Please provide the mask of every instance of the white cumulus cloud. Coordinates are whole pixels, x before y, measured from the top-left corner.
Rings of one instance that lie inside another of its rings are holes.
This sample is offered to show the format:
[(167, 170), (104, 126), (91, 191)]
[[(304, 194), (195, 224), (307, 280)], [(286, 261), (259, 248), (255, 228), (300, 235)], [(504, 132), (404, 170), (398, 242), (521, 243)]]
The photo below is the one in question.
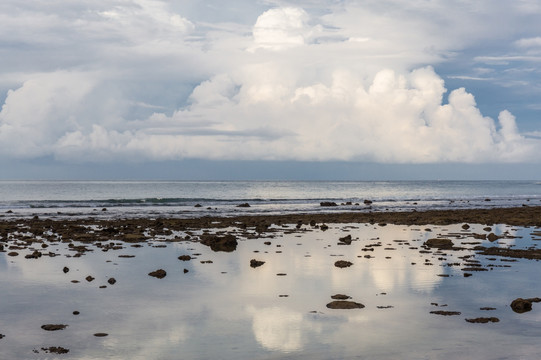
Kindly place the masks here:
[[(0, 33), (7, 41), (0, 43), (0, 89), (4, 90), (0, 122), (0, 158), (53, 156), (68, 161), (169, 160), (188, 158), (266, 160), (325, 160), (370, 161), (391, 163), (482, 162), (513, 162), (538, 161), (540, 139), (522, 136), (516, 118), (505, 108), (493, 109), (494, 119), (483, 114), (476, 102), (474, 93), (460, 86), (449, 90), (433, 67), (450, 62), (461, 52), (496, 36), (506, 40), (508, 48), (525, 50), (518, 55), (478, 53), (472, 59), (510, 62), (527, 56), (535, 58), (540, 41), (524, 7), (532, 4), (525, 1), (494, 6), (488, 0), (466, 6), (461, 2), (382, 1), (365, 3), (324, 1), (277, 2), (254, 15), (254, 8), (236, 21), (232, 8), (223, 22), (205, 23), (200, 6), (155, 0), (99, 0), (68, 4), (61, 0), (48, 7), (38, 1), (22, 2), (8, 0), (0, 6)], [(490, 65), (473, 70), (484, 77), (456, 74), (447, 78), (455, 82), (476, 79), (488, 83), (500, 76)], [(522, 21), (526, 29), (518, 35), (492, 21), (505, 13), (511, 25)], [(209, 9), (219, 6), (209, 1)]]

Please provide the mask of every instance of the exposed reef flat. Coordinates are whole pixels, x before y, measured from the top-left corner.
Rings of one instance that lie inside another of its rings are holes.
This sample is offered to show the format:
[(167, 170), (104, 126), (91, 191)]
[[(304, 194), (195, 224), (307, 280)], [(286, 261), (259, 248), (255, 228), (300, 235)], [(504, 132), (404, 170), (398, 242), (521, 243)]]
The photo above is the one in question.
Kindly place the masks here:
[[(23, 225), (32, 229), (43, 229), (54, 228), (63, 232), (68, 231), (77, 236), (77, 240), (83, 241), (93, 239), (98, 235), (102, 235), (107, 238), (115, 237), (121, 232), (126, 234), (121, 240), (137, 242), (143, 240), (146, 236), (136, 230), (142, 228), (179, 230), (221, 228), (232, 226), (237, 227), (255, 227), (258, 232), (264, 232), (270, 225), (293, 224), (306, 225), (317, 224), (324, 230), (327, 223), (359, 223), (409, 225), (444, 225), (461, 223), (494, 224), (504, 224), (518, 226), (541, 226), (541, 207), (519, 207), (517, 208), (505, 208), (415, 211), (403, 212), (378, 212), (364, 213), (354, 212), (332, 213), (303, 213), (283, 215), (256, 215), (232, 217), (204, 217), (188, 219), (178, 218), (163, 218), (95, 219), (91, 217), (76, 220), (66, 219), (59, 220), (28, 218), (0, 220), (0, 236), (15, 225)], [(89, 234), (87, 225), (96, 225), (102, 228), (99, 234)]]

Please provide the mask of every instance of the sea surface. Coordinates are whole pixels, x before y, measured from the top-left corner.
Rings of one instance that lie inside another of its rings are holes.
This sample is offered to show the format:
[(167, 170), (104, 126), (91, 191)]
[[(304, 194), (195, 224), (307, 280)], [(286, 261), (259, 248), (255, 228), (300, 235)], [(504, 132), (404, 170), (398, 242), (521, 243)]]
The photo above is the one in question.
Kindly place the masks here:
[[(516, 314), (509, 305), (515, 298), (540, 298), (539, 260), (482, 255), (477, 246), (537, 251), (541, 243), (541, 228), (495, 224), (468, 224), (405, 226), (389, 224), (330, 224), (326, 231), (316, 226), (274, 225), (264, 234), (250, 228), (192, 229), (152, 235), (152, 228), (147, 231), (148, 239), (136, 244), (115, 239), (94, 241), (56, 234), (53, 226), (36, 230), (15, 222), (0, 239), (0, 348), (0, 359), (165, 359), (412, 359), (538, 359), (541, 352), (541, 303), (534, 303), (531, 311)], [(297, 212), (377, 211), (519, 206), (539, 205), (541, 198), (541, 184), (532, 181), (492, 182), (288, 182), (4, 181), (0, 183), (0, 219), (37, 216), (54, 218), (189, 217), (209, 215), (266, 214)], [(196, 239), (212, 233), (235, 235), (239, 244), (233, 252), (216, 252)], [(340, 310), (327, 307), (337, 293), (365, 306), (359, 309)], [(454, 249), (437, 250), (424, 245), (427, 240), (436, 237), (452, 239)], [(104, 231), (97, 220), (95, 225), (85, 224), (89, 235)], [(48, 324), (68, 325), (64, 330), (46, 331), (41, 326)], [(168, 274), (161, 280), (148, 275), (159, 268)], [(352, 262), (346, 269), (335, 266), (338, 260)], [(351, 245), (342, 245), (339, 239), (351, 235)], [(51, 348), (64, 348), (66, 354), (50, 354)], [(337, 202), (335, 207), (320, 207), (322, 201)], [(258, 268), (251, 267), (251, 259), (265, 262)], [(478, 318), (493, 319), (486, 323), (468, 322)], [(497, 235), (497, 240), (489, 241), (490, 233)], [(236, 207), (247, 202), (251, 207)]]
[[(0, 181), (0, 217), (19, 217), (40, 216), (56, 218), (93, 216), (98, 217), (156, 217), (161, 216), (174, 217), (229, 216), (251, 214), (284, 214), (298, 212), (308, 213), (354, 211), (407, 211), (411, 210), (510, 207), (541, 204), (541, 182), (536, 181), (238, 181)], [(337, 207), (322, 207), (320, 202), (337, 202)], [(251, 207), (237, 207), (247, 203)]]

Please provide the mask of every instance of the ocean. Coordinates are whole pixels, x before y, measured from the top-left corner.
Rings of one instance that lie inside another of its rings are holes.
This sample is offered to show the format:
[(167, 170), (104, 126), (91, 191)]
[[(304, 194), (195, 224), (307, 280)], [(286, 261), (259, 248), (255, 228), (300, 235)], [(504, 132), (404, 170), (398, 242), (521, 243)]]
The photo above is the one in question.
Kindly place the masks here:
[[(0, 325), (0, 359), (226, 359), (453, 359), (537, 359), (541, 350), (541, 314), (539, 270), (541, 227), (494, 224), (464, 223), (416, 226), (369, 223), (327, 223), (327, 227), (291, 224), (273, 225), (262, 231), (249, 226), (209, 228), (185, 227), (177, 221), (133, 221), (101, 223), (102, 219), (122, 217), (174, 217), (301, 212), (372, 211), (538, 205), (541, 200), (541, 184), (534, 182), (439, 182), (291, 182), (5, 181), (0, 182), (0, 216), (3, 221), (0, 230)], [(56, 218), (88, 217), (86, 222), (8, 221), (33, 216)], [(224, 252), (205, 244), (202, 239), (236, 239), (234, 247)], [(523, 313), (510, 306), (518, 297), (534, 303), (531, 310)], [(445, 239), (454, 246), (442, 249), (427, 245), (432, 238)], [(354, 304), (356, 308), (340, 309), (332, 306), (338, 300)], [(322, 201), (337, 202), (337, 207), (320, 206)], [(494, 247), (509, 252), (483, 252)], [(161, 269), (162, 278), (152, 275)], [(251, 207), (236, 207), (247, 202)]]
[[(0, 216), (5, 218), (37, 216), (51, 218), (84, 217), (88, 216), (108, 218), (129, 217), (183, 217), (252, 215), (357, 211), (403, 211), (437, 209), (458, 209), (527, 206), (541, 205), (541, 182), (535, 181), (0, 181)], [(337, 206), (321, 206), (321, 202), (335, 202)], [(242, 203), (250, 206), (239, 207)]]

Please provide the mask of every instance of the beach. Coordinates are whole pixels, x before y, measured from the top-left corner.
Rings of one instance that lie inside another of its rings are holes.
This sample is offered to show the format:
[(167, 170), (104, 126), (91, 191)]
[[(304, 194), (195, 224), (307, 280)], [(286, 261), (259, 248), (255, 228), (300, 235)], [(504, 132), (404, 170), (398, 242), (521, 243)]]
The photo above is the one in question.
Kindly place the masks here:
[[(360, 213), (353, 211), (329, 213), (186, 218), (175, 217), (110, 219), (98, 218), (71, 219), (11, 218), (0, 221), (1, 260), (0, 281), (4, 293), (0, 307), (1, 358), (52, 358), (96, 359), (100, 358), (173, 359), (180, 353), (187, 359), (224, 358), (386, 358), (390, 357), (458, 359), (473, 355), (477, 359), (535, 357), (539, 348), (536, 340), (541, 333), (541, 306), (536, 305), (541, 288), (537, 281), (537, 262), (541, 257), (537, 244), (541, 238), (541, 207), (524, 206), (513, 208)], [(512, 303), (519, 298), (526, 310), (518, 313)]]

